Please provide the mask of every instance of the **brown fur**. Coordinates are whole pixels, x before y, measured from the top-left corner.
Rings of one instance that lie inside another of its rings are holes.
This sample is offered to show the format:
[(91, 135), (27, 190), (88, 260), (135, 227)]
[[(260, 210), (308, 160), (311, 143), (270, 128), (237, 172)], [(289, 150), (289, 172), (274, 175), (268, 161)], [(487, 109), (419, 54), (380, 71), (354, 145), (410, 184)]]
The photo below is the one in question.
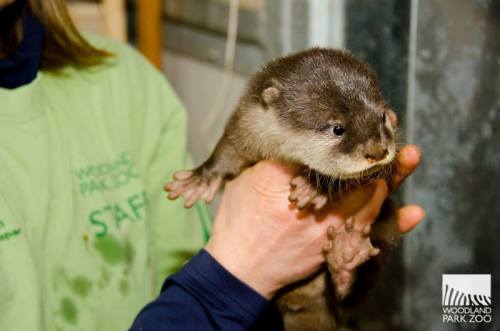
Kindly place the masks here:
[[(261, 160), (274, 160), (303, 167), (304, 172), (291, 182), (295, 189), (290, 196), (300, 209), (312, 205), (319, 211), (326, 203), (335, 201), (344, 190), (378, 177), (389, 178), (393, 170), (391, 165), (395, 155), (395, 134), (389, 119), (389, 110), (382, 100), (376, 77), (370, 68), (345, 51), (317, 48), (271, 61), (251, 78), (237, 108), (228, 121), (223, 135), (209, 159), (195, 170), (176, 172), (174, 181), (165, 186), (171, 200), (183, 195), (186, 207), (190, 207), (198, 200), (211, 201), (223, 181), (232, 179), (247, 167)], [(397, 241), (394, 212), (391, 202), (386, 202), (380, 216), (371, 227), (359, 227), (352, 219), (339, 229), (329, 229), (329, 241), (325, 248), (326, 264), (324, 269), (316, 275), (284, 289), (275, 299), (282, 314), (287, 331), (307, 330), (311, 331), (336, 330), (340, 324), (347, 307), (358, 301), (374, 281), (384, 258)], [(341, 125), (343, 132), (340, 136), (332, 129)]]

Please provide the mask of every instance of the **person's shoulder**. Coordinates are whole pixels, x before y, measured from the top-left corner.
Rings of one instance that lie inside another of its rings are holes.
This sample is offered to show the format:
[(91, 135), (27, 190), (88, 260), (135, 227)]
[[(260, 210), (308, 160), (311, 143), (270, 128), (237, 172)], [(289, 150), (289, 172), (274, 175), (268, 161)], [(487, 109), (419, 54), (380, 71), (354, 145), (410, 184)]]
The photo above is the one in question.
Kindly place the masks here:
[(87, 85), (111, 84), (120, 85), (126, 85), (131, 82), (150, 80), (156, 80), (163, 76), (160, 72), (143, 57), (136, 49), (124, 42), (121, 42), (93, 34), (83, 33), (82, 36), (89, 44), (98, 49), (106, 51), (110, 55), (103, 59), (102, 63), (85, 67), (72, 66), (70, 65), (58, 71), (45, 71), (46, 81), (57, 85), (64, 84), (72, 83), (67, 86), (75, 86), (79, 88), (83, 88)]
[(97, 69), (108, 70), (111, 68), (117, 70), (121, 70), (134, 71), (138, 73), (158, 73), (158, 71), (134, 48), (127, 43), (114, 40), (104, 37), (92, 34), (84, 34), (84, 38), (93, 46), (99, 49), (105, 50), (112, 55), (108, 58), (107, 58), (102, 66), (98, 66)]
[(95, 47), (108, 51), (111, 55), (104, 64), (94, 68), (90, 68), (86, 71), (91, 74), (88, 80), (94, 81), (98, 80), (100, 84), (110, 84), (123, 89), (127, 89), (127, 93), (133, 95), (140, 95), (140, 102), (143, 103), (144, 98), (148, 96), (150, 105), (158, 105), (159, 109), (160, 104), (172, 109), (184, 109), (177, 96), (172, 86), (164, 74), (153, 65), (137, 50), (132, 46), (126, 43), (95, 35), (85, 34), (85, 39)]
[(105, 90), (126, 91), (126, 94), (131, 96), (143, 94), (145, 90), (152, 89), (161, 89), (164, 94), (172, 93), (171, 88), (162, 72), (156, 68), (134, 48), (129, 44), (93, 34), (84, 33), (83, 36), (87, 42), (94, 47), (108, 52), (110, 55), (104, 59), (102, 63), (87, 67), (82, 67), (68, 66), (60, 71), (54, 72), (45, 72), (46, 79), (45, 80), (46, 86), (52, 86), (57, 90), (63, 89), (67, 94), (76, 93), (81, 94), (86, 91), (93, 92), (100, 89)]
[(178, 100), (173, 88), (164, 74), (149, 62), (140, 52), (130, 45), (125, 43), (94, 35), (85, 35), (86, 39), (95, 47), (108, 51), (111, 55), (102, 66), (97, 66), (95, 70), (100, 70), (107, 71), (106, 76), (111, 75), (114, 81), (119, 82), (116, 84), (125, 84), (130, 87), (135, 91), (142, 91), (147, 90), (156, 95), (155, 98), (163, 97), (164, 101), (177, 106)]
[[(44, 87), (58, 92), (56, 94), (60, 99), (62, 95), (73, 100), (80, 100), (94, 96), (105, 96), (112, 103), (121, 105), (120, 109), (115, 112), (122, 114), (126, 113), (135, 116), (144, 115), (146, 110), (137, 113), (136, 108), (144, 109), (145, 99), (151, 112), (164, 113), (169, 109), (183, 109), (172, 87), (167, 80), (164, 74), (156, 68), (136, 50), (128, 44), (92, 34), (86, 34), (82, 35), (92, 46), (109, 52), (110, 56), (104, 59), (102, 64), (86, 67), (69, 66), (58, 72), (44, 72)], [(108, 112), (113, 111), (108, 108)]]

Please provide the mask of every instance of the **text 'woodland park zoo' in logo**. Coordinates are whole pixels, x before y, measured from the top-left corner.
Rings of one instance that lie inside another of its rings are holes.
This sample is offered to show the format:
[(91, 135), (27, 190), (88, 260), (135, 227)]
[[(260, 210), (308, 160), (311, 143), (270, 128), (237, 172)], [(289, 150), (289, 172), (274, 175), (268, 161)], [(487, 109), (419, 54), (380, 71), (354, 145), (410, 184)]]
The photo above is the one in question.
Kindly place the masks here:
[(443, 274), (442, 279), (442, 306), (443, 314), (442, 321), (445, 323), (489, 323), (492, 321), (491, 276), (490, 274)]

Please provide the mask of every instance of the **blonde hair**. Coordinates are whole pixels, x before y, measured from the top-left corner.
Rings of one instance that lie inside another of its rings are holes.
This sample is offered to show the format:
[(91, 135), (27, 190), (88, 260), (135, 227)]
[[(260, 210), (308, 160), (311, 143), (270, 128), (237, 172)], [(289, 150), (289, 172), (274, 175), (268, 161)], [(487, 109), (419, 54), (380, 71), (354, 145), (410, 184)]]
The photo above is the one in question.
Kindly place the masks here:
[[(66, 66), (86, 67), (101, 64), (105, 58), (111, 55), (109, 52), (96, 48), (86, 41), (78, 31), (72, 21), (67, 10), (64, 0), (19, 0), (25, 1), (28, 8), (44, 27), (45, 33), (45, 41), (42, 55), (41, 66), (41, 70), (55, 71)], [(2, 39), (11, 41), (6, 46), (0, 48), (7, 48), (1, 53), (8, 54), (12, 52), (12, 45), (19, 45), (22, 33), (19, 32), (20, 22), (17, 22), (16, 26)]]

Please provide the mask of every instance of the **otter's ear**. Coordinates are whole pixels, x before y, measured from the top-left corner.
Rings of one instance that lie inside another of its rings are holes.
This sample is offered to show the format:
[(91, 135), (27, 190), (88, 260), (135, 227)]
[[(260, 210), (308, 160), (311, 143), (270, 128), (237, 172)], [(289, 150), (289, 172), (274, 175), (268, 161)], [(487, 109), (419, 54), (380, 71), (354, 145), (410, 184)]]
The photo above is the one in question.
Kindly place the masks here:
[(267, 88), (263, 91), (261, 95), (264, 105), (268, 107), (273, 105), (272, 104), (276, 102), (280, 95), (280, 91), (276, 87), (272, 86)]

